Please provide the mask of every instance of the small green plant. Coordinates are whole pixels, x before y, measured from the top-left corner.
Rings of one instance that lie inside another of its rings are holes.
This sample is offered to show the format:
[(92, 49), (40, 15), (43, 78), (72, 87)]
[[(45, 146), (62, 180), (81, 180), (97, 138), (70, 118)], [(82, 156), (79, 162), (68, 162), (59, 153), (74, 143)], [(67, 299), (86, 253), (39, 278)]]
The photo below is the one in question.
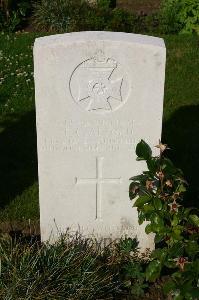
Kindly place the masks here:
[[(118, 274), (121, 287), (123, 289), (129, 294), (136, 297), (144, 296), (145, 289), (148, 285), (145, 279), (145, 269), (148, 262), (148, 256), (146, 255), (142, 257), (139, 256), (139, 252), (138, 243), (137, 239), (133, 239), (125, 237), (127, 238), (121, 239), (119, 243), (115, 245), (113, 253), (108, 256), (112, 258), (112, 263), (110, 266), (113, 273)], [(107, 247), (106, 251), (110, 252), (112, 249)]]
[(167, 1), (163, 1), (163, 2), (160, 14), (160, 22), (162, 29), (163, 33), (174, 33), (178, 32), (183, 33), (191, 33), (195, 32), (199, 33), (199, 1), (197, 0), (165, 0)]
[(164, 152), (168, 147), (160, 142), (157, 146), (160, 150), (160, 155), (153, 157), (151, 149), (147, 143), (142, 140), (136, 147), (137, 160), (143, 160), (147, 163), (148, 170), (137, 176), (131, 178), (132, 182), (129, 191), (130, 199), (135, 201), (133, 206), (137, 208), (140, 225), (147, 220), (145, 230), (147, 234), (154, 233), (155, 237), (156, 249), (152, 252), (151, 261), (147, 267), (146, 272), (146, 279), (152, 282), (159, 278), (165, 269), (171, 274), (170, 278), (164, 285), (164, 290), (165, 294), (171, 293), (175, 300), (179, 300), (184, 299), (191, 300), (199, 298), (199, 289), (198, 285), (199, 281), (199, 218), (197, 214), (197, 210), (193, 208), (185, 208), (183, 205), (183, 195), (186, 190), (187, 184), (183, 177), (182, 171), (176, 168), (168, 158), (164, 156)]

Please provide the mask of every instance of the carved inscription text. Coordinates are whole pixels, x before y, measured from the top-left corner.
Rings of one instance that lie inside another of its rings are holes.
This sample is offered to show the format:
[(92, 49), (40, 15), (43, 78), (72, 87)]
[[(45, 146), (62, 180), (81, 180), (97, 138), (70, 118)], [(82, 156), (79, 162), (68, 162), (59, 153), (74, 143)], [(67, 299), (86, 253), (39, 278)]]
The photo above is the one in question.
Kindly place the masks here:
[(41, 149), (43, 151), (62, 152), (66, 152), (70, 151), (74, 152), (88, 152), (119, 151), (125, 149), (128, 151), (132, 151), (132, 147), (134, 143), (133, 132), (133, 121), (131, 120), (122, 121), (118, 120), (111, 121), (109, 120), (98, 120), (90, 122), (88, 121), (77, 121), (69, 120), (62, 122), (58, 122), (54, 124), (57, 134), (52, 135), (52, 137), (43, 137), (41, 144), (42, 144)]

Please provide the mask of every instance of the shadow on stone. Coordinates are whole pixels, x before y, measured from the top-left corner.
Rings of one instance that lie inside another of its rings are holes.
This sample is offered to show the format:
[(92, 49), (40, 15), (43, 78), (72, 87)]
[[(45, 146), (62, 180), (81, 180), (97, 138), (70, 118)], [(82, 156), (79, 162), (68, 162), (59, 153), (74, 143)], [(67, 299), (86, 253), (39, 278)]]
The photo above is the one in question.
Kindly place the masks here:
[(25, 189), (31, 185), (36, 181), (38, 177), (37, 172), (37, 158), (36, 137), (36, 133), (35, 110), (28, 113), (19, 117), (18, 115), (12, 115), (6, 118), (6, 120), (0, 121), (0, 127), (4, 129), (0, 133), (0, 201), (0, 207), (2, 208), (6, 205), (16, 196), (21, 194)]
[(162, 141), (167, 144), (172, 149), (167, 151), (167, 156), (172, 159), (175, 165), (181, 169), (184, 173), (185, 178), (189, 184), (185, 199), (184, 206), (192, 206), (199, 207), (199, 142), (199, 106), (193, 105), (191, 106), (186, 106), (182, 107), (175, 112), (167, 122), (163, 123)]

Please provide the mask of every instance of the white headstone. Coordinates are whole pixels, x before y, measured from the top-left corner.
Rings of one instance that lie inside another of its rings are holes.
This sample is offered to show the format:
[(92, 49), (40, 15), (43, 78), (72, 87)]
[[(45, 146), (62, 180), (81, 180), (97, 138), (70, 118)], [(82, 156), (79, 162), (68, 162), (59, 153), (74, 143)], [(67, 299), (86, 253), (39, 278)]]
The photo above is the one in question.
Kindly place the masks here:
[(166, 51), (163, 40), (158, 38), (132, 34), (104, 32), (81, 32), (50, 36), (36, 39), (34, 50), (34, 70), (36, 93), (37, 132), (38, 146), (39, 186), (41, 232), (42, 240), (56, 239), (59, 233), (66, 231), (67, 227), (73, 230), (80, 230), (86, 236), (94, 236), (98, 238), (118, 238), (125, 235), (138, 237), (142, 248), (153, 248), (153, 238), (145, 234), (144, 227), (138, 225), (137, 210), (133, 208), (128, 196), (129, 178), (143, 171), (145, 167), (142, 163), (136, 161), (135, 146), (142, 138), (153, 147), (161, 136)]

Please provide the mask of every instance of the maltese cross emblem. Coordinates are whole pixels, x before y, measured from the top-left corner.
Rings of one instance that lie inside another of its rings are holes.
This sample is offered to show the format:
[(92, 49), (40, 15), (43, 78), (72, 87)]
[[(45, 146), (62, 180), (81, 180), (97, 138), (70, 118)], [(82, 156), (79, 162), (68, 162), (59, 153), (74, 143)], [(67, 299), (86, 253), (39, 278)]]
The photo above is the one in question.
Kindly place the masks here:
[[(92, 58), (85, 61), (78, 66), (74, 71), (71, 77), (70, 87), (71, 93), (76, 103), (83, 107), (83, 108), (89, 112), (110, 112), (114, 110), (118, 107), (123, 103), (122, 95), (122, 91), (123, 77), (119, 76), (119, 79), (114, 73), (118, 67), (118, 63), (114, 59), (106, 57), (102, 51), (98, 51)], [(72, 85), (72, 80), (76, 80), (76, 89), (78, 89), (75, 97), (73, 96)]]

